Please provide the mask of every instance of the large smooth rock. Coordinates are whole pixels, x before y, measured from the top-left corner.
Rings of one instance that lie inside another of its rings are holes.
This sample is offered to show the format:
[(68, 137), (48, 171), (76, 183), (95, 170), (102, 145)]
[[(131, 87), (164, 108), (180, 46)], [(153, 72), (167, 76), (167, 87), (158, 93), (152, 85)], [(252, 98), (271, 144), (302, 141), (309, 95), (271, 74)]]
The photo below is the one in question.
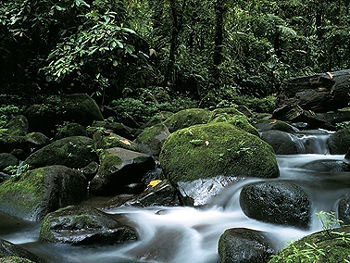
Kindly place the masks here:
[(343, 221), (342, 224), (346, 225), (350, 225), (350, 194), (348, 194), (341, 198), (338, 204), (338, 218)]
[(157, 125), (150, 127), (146, 128), (142, 133), (140, 133), (136, 139), (136, 143), (138, 143), (141, 151), (154, 156), (159, 156), (160, 152), (161, 152), (161, 148), (165, 140), (169, 137), (170, 133), (169, 130), (166, 125), (162, 124), (157, 124)]
[(24, 162), (32, 167), (40, 167), (52, 165), (64, 165), (71, 168), (81, 168), (87, 165), (92, 161), (97, 161), (97, 156), (93, 149), (93, 140), (87, 137), (79, 136), (70, 137), (58, 140), (44, 147), (30, 155)]
[(121, 193), (123, 187), (131, 183), (140, 182), (144, 175), (155, 166), (154, 160), (151, 156), (117, 147), (115, 148), (107, 149), (100, 156), (100, 167), (98, 172), (91, 182), (90, 188), (92, 193), (99, 195), (108, 195)]
[(28, 107), (25, 111), (25, 115), (29, 121), (29, 126), (30, 130), (44, 131), (46, 132), (55, 129), (55, 125), (59, 124), (65, 121), (75, 122), (84, 125), (89, 125), (95, 120), (100, 121), (104, 119), (97, 104), (92, 98), (85, 94), (68, 94), (70, 95), (54, 96), (47, 97), (41, 104), (35, 104)]
[(238, 228), (234, 229), (229, 229), (224, 232), (221, 236), (219, 240), (218, 249), (219, 254), (221, 263), (266, 263), (274, 253), (274, 249), (270, 246), (267, 239), (261, 232), (253, 230), (242, 228)]
[[(43, 262), (43, 261), (33, 254), (25, 249), (18, 245), (12, 244), (12, 243), (2, 239), (0, 239), (0, 259), (8, 258), (6, 260), (10, 260), (9, 256), (10, 257), (25, 258), (28, 261), (24, 261), (24, 263), (31, 262), (39, 263)], [(13, 260), (8, 262), (10, 263), (14, 262), (15, 263), (21, 263), (21, 261), (13, 261), (15, 259), (11, 259), (11, 260)], [(4, 263), (7, 261), (3, 261)]]
[(218, 108), (211, 112), (210, 121), (211, 122), (223, 122), (231, 124), (238, 128), (243, 130), (254, 135), (259, 136), (258, 132), (255, 128), (255, 127), (250, 124), (247, 117), (236, 109), (234, 108)]
[(211, 124), (197, 125), (184, 129), (171, 134), (164, 144), (160, 156), (160, 162), (165, 174), (170, 180), (174, 184), (181, 181), (193, 181), (199, 179), (215, 177), (220, 175), (229, 176), (257, 177), (270, 178), (279, 177), (279, 172), (275, 154), (272, 147), (257, 137), (237, 128), (230, 124), (226, 123), (209, 123)]
[[(349, 259), (350, 251), (349, 241), (344, 240), (347, 236), (347, 240), (350, 232), (350, 226), (341, 228), (318, 232), (307, 236), (293, 243), (283, 250), (276, 255), (269, 263), (296, 262), (302, 262), (311, 263), (315, 262), (320, 263), (343, 263)], [(318, 253), (314, 249), (310, 248), (310, 245), (316, 245), (318, 251), (324, 253)]]
[(4, 171), (4, 169), (10, 166), (13, 166), (18, 165), (19, 161), (16, 157), (11, 154), (7, 153), (0, 153), (0, 172)]
[(274, 181), (272, 182), (261, 182), (252, 184), (244, 187), (241, 192), (240, 197), (240, 204), (244, 213), (251, 218), (265, 222), (283, 225), (295, 226), (302, 228), (306, 228), (309, 226), (311, 215), (311, 207), (309, 199), (306, 193), (298, 186), (290, 182)]
[(329, 173), (340, 172), (344, 172), (348, 170), (347, 165), (342, 162), (344, 161), (339, 160), (326, 159), (322, 160), (316, 160), (305, 164), (300, 167), (314, 172)]
[(194, 108), (192, 109), (188, 109), (182, 110), (169, 117), (164, 123), (167, 126), (170, 133), (174, 132), (178, 130), (192, 126), (198, 124), (203, 124), (207, 123), (210, 119), (211, 112), (210, 111), (205, 109)]
[(86, 197), (87, 191), (87, 183), (85, 177), (78, 171), (62, 166), (49, 166), (29, 171), (19, 176), (19, 178), (13, 177), (0, 185), (0, 209), (6, 213), (28, 220), (34, 221), (42, 219), (46, 214), (59, 208), (82, 201)]
[(67, 243), (75, 245), (98, 244), (113, 244), (136, 240), (137, 236), (136, 230), (128, 224), (127, 220), (121, 215), (109, 215), (97, 209), (89, 207), (67, 207), (48, 214), (43, 220), (40, 232), (40, 240), (51, 242)]
[(181, 196), (181, 201), (187, 205), (196, 206), (203, 206), (208, 204), (225, 189), (230, 186), (235, 184), (245, 178), (226, 176), (218, 176), (211, 178), (199, 179), (189, 182), (177, 182), (177, 188)]
[(262, 132), (261, 137), (263, 140), (273, 147), (274, 151), (278, 154), (286, 155), (289, 154), (296, 154), (301, 152), (300, 146), (296, 143), (296, 138), (294, 139), (293, 135), (282, 131), (274, 130), (269, 130), (271, 131)]
[(331, 135), (328, 141), (328, 144), (331, 154), (346, 154), (348, 150), (350, 147), (350, 129), (343, 129), (341, 130), (336, 132)]

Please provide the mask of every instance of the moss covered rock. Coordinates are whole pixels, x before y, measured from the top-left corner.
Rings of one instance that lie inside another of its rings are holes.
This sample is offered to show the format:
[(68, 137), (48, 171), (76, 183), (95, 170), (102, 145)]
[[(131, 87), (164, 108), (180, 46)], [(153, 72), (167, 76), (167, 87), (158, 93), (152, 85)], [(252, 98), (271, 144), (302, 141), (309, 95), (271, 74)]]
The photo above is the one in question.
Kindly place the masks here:
[(4, 169), (10, 166), (13, 166), (18, 165), (19, 161), (16, 157), (11, 154), (7, 153), (0, 153), (0, 172), (4, 171)]
[(50, 143), (50, 139), (45, 135), (43, 133), (37, 132), (33, 132), (26, 135), (27, 142), (32, 146), (30, 147), (32, 147), (37, 149), (42, 147)]
[(69, 243), (70, 244), (77, 245), (102, 243), (106, 244), (121, 243), (137, 239), (137, 235), (135, 229), (131, 227), (127, 220), (120, 215), (110, 215), (94, 208), (78, 207), (70, 206), (56, 211), (49, 214), (43, 220), (40, 232), (40, 240), (51, 242)]
[(169, 130), (166, 125), (162, 124), (157, 124), (157, 125), (147, 128), (136, 138), (135, 142), (138, 143), (141, 151), (154, 156), (159, 156), (163, 142), (167, 139), (170, 134)]
[(0, 263), (36, 263), (28, 259), (19, 257), (3, 257), (5, 258), (0, 258)]
[(81, 168), (87, 165), (92, 161), (97, 161), (98, 158), (96, 154), (93, 149), (93, 140), (87, 137), (79, 136), (75, 136), (58, 140), (46, 146), (30, 155), (24, 162), (34, 168), (41, 167), (51, 165), (64, 165), (68, 167), (75, 168)]
[(259, 137), (258, 131), (249, 123), (248, 119), (245, 115), (234, 108), (223, 108), (221, 109), (217, 109), (215, 110), (211, 113), (210, 122), (225, 122), (233, 125), (238, 128), (255, 135)]
[(138, 145), (135, 143), (125, 138), (107, 130), (102, 130), (104, 131), (98, 131), (93, 135), (94, 145), (94, 146), (96, 150), (101, 149), (105, 149), (117, 147), (124, 148), (129, 150), (138, 151)]
[(116, 122), (112, 122), (108, 120), (104, 120), (106, 121), (94, 121), (91, 126), (90, 125), (87, 129), (88, 136), (93, 137), (94, 134), (98, 131), (103, 131), (107, 130), (107, 132), (111, 132), (121, 136), (129, 139), (133, 139), (134, 137), (134, 130), (131, 128), (121, 123)]
[(59, 96), (58, 95), (48, 97), (40, 104), (36, 104), (32, 105), (25, 110), (25, 115), (29, 121), (29, 127), (31, 130), (44, 131), (49, 131), (55, 128), (56, 125), (66, 121), (75, 122), (84, 125), (90, 125), (95, 120), (103, 120), (103, 117), (97, 104), (92, 98), (85, 94), (79, 94), (71, 94)]
[(85, 127), (82, 125), (78, 123), (70, 122), (66, 122), (62, 125), (58, 126), (56, 136), (54, 136), (58, 139), (61, 139), (66, 137), (79, 136), (87, 136), (87, 132)]
[(85, 177), (78, 171), (62, 166), (49, 166), (26, 172), (18, 177), (13, 177), (0, 185), (0, 209), (6, 213), (28, 220), (34, 221), (43, 218), (46, 214), (63, 206), (76, 203), (83, 200), (86, 196), (87, 183)]
[(331, 154), (346, 154), (348, 150), (350, 147), (350, 129), (343, 129), (339, 131), (338, 131), (330, 136), (329, 141), (328, 139), (328, 144)]
[[(350, 226), (341, 228), (318, 232), (307, 236), (293, 243), (283, 250), (277, 254), (274, 258), (269, 261), (269, 263), (279, 263), (284, 262), (297, 263), (301, 262), (306, 263), (342, 263), (346, 262), (350, 260), (350, 248), (349, 244)], [(310, 248), (310, 245), (317, 246), (318, 251), (322, 251), (323, 255), (321, 253), (317, 253), (314, 249)]]
[(11, 119), (9, 123), (6, 126), (7, 132), (9, 135), (16, 136), (24, 136), (27, 134), (28, 130), (28, 121), (26, 117), (22, 115), (20, 115)]
[(221, 263), (266, 263), (274, 253), (274, 249), (270, 246), (266, 237), (260, 232), (248, 229), (240, 228), (234, 229), (229, 229), (224, 232), (221, 236), (219, 240), (218, 249), (219, 254)]
[(100, 156), (100, 167), (97, 174), (91, 182), (90, 188), (92, 193), (99, 195), (108, 195), (121, 193), (123, 187), (131, 183), (140, 182), (146, 172), (154, 168), (155, 163), (152, 157), (148, 155), (117, 147), (105, 150)]
[(183, 129), (171, 134), (164, 144), (160, 156), (160, 162), (166, 174), (173, 184), (182, 181), (192, 181), (197, 179), (213, 177), (221, 175), (242, 176), (250, 176), (268, 178), (279, 177), (279, 171), (274, 151), (270, 146), (257, 137), (237, 128), (230, 124), (226, 123), (209, 123), (211, 124), (198, 125)]
[(171, 133), (176, 131), (180, 129), (186, 128), (197, 124), (203, 124), (207, 123), (210, 119), (211, 113), (209, 110), (197, 108), (192, 108), (194, 109), (188, 109), (182, 110), (169, 117), (164, 123), (168, 128)]
[[(32, 262), (39, 263), (43, 261), (39, 259), (39, 258), (30, 252), (18, 245), (12, 244), (12, 243), (2, 239), (0, 239), (0, 260), (6, 260), (4, 259), (10, 260), (10, 258), (19, 258), (24, 259), (29, 261), (24, 261), (25, 263), (34, 261)], [(13, 261), (17, 263), (22, 261)]]

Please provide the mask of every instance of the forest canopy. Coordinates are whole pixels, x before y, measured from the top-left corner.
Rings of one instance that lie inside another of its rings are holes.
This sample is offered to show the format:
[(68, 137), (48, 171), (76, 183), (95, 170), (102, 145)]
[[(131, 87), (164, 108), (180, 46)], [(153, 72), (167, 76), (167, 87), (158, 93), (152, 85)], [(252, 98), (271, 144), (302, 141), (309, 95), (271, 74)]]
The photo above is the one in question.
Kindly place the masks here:
[(0, 5), (0, 69), (1, 89), (8, 93), (40, 93), (47, 94), (85, 92), (101, 103), (107, 100), (146, 97), (150, 94), (166, 93), (170, 96), (180, 94), (208, 104), (230, 99), (237, 94), (262, 97), (275, 93), (281, 81), (294, 76), (337, 70), (348, 67), (350, 58), (350, 1), (300, 0), (277, 1), (265, 0), (236, 1), (226, 0), (142, 0), (63, 0), (59, 1), (43, 0), (8, 0)]

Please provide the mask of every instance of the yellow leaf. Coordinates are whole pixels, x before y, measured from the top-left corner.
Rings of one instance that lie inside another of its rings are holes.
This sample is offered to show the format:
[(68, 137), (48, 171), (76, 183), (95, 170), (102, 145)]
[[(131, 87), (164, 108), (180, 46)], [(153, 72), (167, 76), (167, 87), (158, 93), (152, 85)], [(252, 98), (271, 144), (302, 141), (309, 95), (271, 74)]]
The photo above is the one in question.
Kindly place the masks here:
[(273, 119), (274, 120), (270, 120), (270, 124), (273, 124), (277, 122), (277, 120)]
[(154, 180), (150, 182), (148, 186), (154, 187), (161, 183), (163, 181), (161, 180)]
[(123, 139), (121, 140), (120, 140), (123, 144), (131, 146), (129, 145), (131, 145), (130, 141), (126, 140), (127, 139)]

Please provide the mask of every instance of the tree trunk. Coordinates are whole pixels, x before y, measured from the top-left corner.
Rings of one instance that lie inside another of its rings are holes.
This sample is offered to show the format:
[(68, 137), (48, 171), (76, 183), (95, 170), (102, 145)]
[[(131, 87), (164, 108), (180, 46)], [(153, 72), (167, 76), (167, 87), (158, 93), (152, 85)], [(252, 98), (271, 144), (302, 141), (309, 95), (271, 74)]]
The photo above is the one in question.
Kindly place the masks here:
[(223, 50), (224, 30), (224, 19), (225, 9), (224, 4), (225, 6), (225, 0), (217, 0), (215, 4), (215, 13), (216, 17), (215, 26), (215, 43), (213, 57), (213, 75), (212, 73), (213, 82), (216, 86), (218, 85), (220, 77), (220, 72), (218, 67), (219, 67), (223, 60), (223, 56), (222, 54)]

